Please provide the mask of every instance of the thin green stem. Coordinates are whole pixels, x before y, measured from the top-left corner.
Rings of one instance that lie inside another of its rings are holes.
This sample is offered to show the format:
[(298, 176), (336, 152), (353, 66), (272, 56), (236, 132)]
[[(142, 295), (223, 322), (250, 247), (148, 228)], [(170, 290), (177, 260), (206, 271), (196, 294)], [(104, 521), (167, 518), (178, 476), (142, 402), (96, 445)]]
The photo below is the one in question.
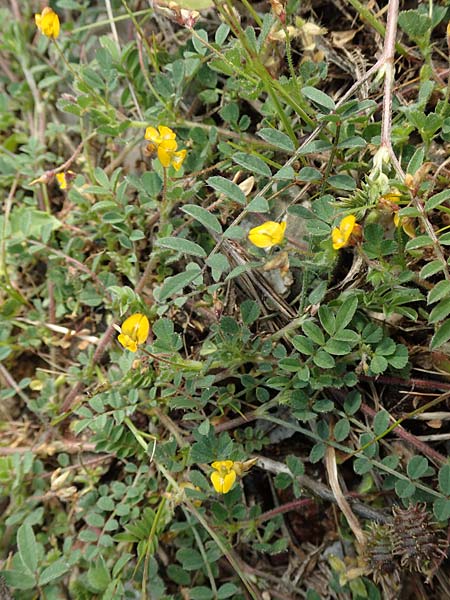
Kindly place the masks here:
[[(73, 29), (71, 32), (72, 35), (85, 31), (96, 28), (102, 28), (110, 23), (110, 19), (104, 19)], [(132, 13), (134, 17), (152, 14), (154, 13), (154, 9), (144, 9)], [(120, 15), (113, 18), (113, 21), (117, 23), (124, 20), (128, 20), (131, 18), (129, 14), (125, 15)]]
[[(126, 0), (121, 0), (123, 5), (135, 27), (146, 50), (149, 61), (154, 65), (154, 69), (158, 71), (156, 61), (154, 58), (152, 50), (147, 41), (146, 36), (136, 19), (134, 14), (128, 6)], [(166, 109), (173, 117), (174, 115), (172, 108), (166, 101), (156, 90), (146, 72), (145, 65), (142, 65), (142, 73), (148, 87), (151, 92), (159, 103), (166, 108)]]
[[(209, 534), (212, 540), (216, 543), (240, 578), (247, 590), (253, 600), (260, 600), (261, 596), (258, 589), (254, 587), (254, 586), (242, 569), (231, 547), (228, 547), (225, 543), (209, 525), (204, 517), (196, 508), (190, 500), (186, 497), (185, 503), (189, 511), (197, 520)], [(179, 486), (165, 467), (161, 464), (157, 464), (158, 469), (174, 489), (178, 491), (180, 490)]]
[[(147, 541), (142, 580), (141, 591), (141, 596), (142, 600), (147, 600), (147, 583), (149, 570), (149, 566), (152, 547), (152, 543), (156, 535), (157, 528), (159, 523), (160, 523), (167, 500), (167, 496), (163, 496), (160, 501), (157, 511), (155, 515), (149, 535)], [(170, 483), (166, 490), (166, 494), (170, 492), (171, 487)]]

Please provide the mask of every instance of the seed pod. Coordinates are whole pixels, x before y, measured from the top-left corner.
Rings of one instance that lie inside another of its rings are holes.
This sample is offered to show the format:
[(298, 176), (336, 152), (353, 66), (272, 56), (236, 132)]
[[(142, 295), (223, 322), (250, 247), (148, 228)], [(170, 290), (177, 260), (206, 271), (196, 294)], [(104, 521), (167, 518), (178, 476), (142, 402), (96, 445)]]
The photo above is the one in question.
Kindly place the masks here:
[(436, 524), (432, 521), (431, 516), (424, 506), (416, 505), (404, 509), (397, 507), (392, 508), (394, 518), (391, 537), (394, 557), (398, 560), (401, 568), (411, 571), (416, 571), (431, 577), (445, 556), (448, 545), (447, 539), (443, 535)]

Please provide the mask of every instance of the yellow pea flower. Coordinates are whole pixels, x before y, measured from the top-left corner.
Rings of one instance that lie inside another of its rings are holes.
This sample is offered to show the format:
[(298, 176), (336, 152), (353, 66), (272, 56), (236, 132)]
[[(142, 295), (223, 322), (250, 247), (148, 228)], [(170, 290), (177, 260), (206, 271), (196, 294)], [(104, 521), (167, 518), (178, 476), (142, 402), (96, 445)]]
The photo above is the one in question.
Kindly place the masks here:
[(403, 231), (411, 238), (416, 238), (416, 233), (413, 220), (408, 217), (400, 217), (398, 213), (399, 212), (395, 212), (393, 218), (394, 223), (395, 227), (402, 227)]
[(267, 221), (261, 225), (253, 228), (249, 231), (248, 236), (251, 243), (260, 248), (268, 248), (280, 244), (283, 240), (286, 227), (286, 222), (279, 223), (272, 221)]
[(171, 165), (178, 171), (181, 167), (187, 153), (186, 149), (177, 151), (177, 144), (175, 140), (166, 140), (161, 143), (158, 147), (157, 154), (158, 152), (158, 157), (163, 167), (167, 168)]
[(60, 189), (63, 190), (67, 189), (67, 181), (65, 173), (57, 173), (55, 176)]
[(147, 140), (158, 147), (162, 142), (169, 140), (175, 140), (176, 136), (176, 133), (168, 127), (159, 124), (158, 129), (151, 127), (147, 127), (144, 137)]
[(236, 480), (236, 473), (234, 469), (234, 462), (230, 460), (226, 460), (224, 461), (216, 461), (211, 464), (212, 468), (215, 469), (210, 476), (211, 481), (216, 492), (219, 493), (225, 494), (229, 492), (233, 486)]
[(46, 36), (50, 38), (55, 39), (59, 36), (60, 30), (60, 23), (58, 15), (49, 7), (45, 7), (41, 13), (35, 15), (35, 23), (40, 32)]
[(356, 223), (356, 217), (353, 215), (348, 215), (341, 220), (339, 227), (335, 227), (332, 231), (331, 235), (333, 247), (336, 250), (351, 245), (352, 241), (351, 238), (352, 234), (356, 237), (360, 237), (361, 233), (361, 226)]
[(132, 352), (136, 352), (139, 345), (144, 344), (147, 339), (149, 332), (149, 321), (147, 317), (140, 313), (135, 313), (125, 320), (121, 327), (121, 332), (118, 338), (119, 343), (125, 348)]

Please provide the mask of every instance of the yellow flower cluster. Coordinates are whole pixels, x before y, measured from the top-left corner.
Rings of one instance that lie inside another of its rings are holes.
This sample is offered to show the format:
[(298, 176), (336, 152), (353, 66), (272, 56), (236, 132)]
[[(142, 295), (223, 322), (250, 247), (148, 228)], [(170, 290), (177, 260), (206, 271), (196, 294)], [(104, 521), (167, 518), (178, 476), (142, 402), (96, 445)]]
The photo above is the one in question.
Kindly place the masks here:
[(138, 345), (142, 345), (146, 342), (149, 332), (150, 327), (148, 318), (144, 315), (140, 313), (135, 313), (125, 320), (120, 329), (120, 335), (118, 336), (118, 340), (121, 345), (132, 352), (136, 352), (138, 348)]
[(41, 13), (35, 14), (35, 23), (40, 32), (46, 36), (50, 38), (55, 39), (59, 36), (60, 30), (60, 23), (58, 15), (49, 7), (45, 7)]
[(159, 125), (157, 129), (153, 127), (147, 127), (144, 138), (150, 142), (147, 148), (151, 154), (156, 151), (159, 160), (164, 168), (171, 166), (173, 166), (177, 172), (182, 165), (187, 153), (187, 149), (177, 150), (178, 145), (176, 139), (176, 133), (168, 127), (161, 125)]

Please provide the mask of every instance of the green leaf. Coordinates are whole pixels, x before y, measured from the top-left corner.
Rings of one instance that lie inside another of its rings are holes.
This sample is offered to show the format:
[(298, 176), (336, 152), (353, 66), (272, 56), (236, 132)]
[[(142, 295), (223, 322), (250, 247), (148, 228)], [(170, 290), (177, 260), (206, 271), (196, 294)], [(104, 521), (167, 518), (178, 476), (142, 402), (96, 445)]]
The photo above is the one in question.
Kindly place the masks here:
[(337, 175), (328, 177), (327, 181), (330, 186), (338, 190), (353, 191), (356, 189), (356, 183), (353, 178), (346, 174)]
[(267, 164), (263, 160), (256, 156), (247, 154), (242, 152), (238, 152), (232, 156), (233, 161), (245, 169), (253, 173), (258, 174), (264, 177), (271, 177), (271, 171)]
[(291, 472), (293, 476), (297, 477), (303, 475), (305, 471), (304, 465), (298, 457), (294, 455), (288, 455), (286, 458), (286, 464)]
[(195, 549), (189, 548), (181, 548), (176, 552), (176, 556), (177, 560), (181, 563), (183, 568), (188, 571), (195, 571), (202, 568), (204, 564), (201, 554)]
[(292, 339), (292, 343), (296, 350), (303, 354), (308, 355), (312, 355), (314, 351), (314, 345), (312, 341), (305, 336), (297, 335)]
[(434, 260), (423, 266), (419, 274), (419, 278), (425, 279), (443, 270), (443, 266), (441, 261), (437, 260)]
[(330, 310), (328, 306), (324, 305), (320, 305), (318, 312), (318, 316), (322, 326), (329, 335), (332, 337), (336, 330), (336, 319), (334, 313)]
[(267, 142), (279, 148), (288, 152), (293, 152), (295, 148), (293, 143), (289, 136), (277, 130), (269, 128), (264, 128), (258, 131), (257, 135)]
[(354, 470), (356, 474), (363, 475), (367, 473), (371, 470), (372, 470), (372, 465), (370, 461), (365, 457), (358, 457), (358, 458), (354, 460), (353, 467)]
[(289, 165), (285, 165), (274, 174), (274, 179), (282, 180), (286, 180), (293, 181), (295, 178), (295, 173), (294, 169), (290, 166)]
[(223, 272), (227, 272), (230, 268), (230, 265), (228, 259), (225, 255), (221, 253), (217, 253), (212, 255), (207, 258), (206, 263), (212, 270), (212, 275), (215, 281), (219, 281)]
[(426, 202), (424, 207), (426, 211), (430, 211), (436, 208), (444, 202), (450, 198), (450, 189), (446, 189), (429, 198)]
[(308, 338), (314, 342), (319, 345), (323, 345), (325, 342), (324, 334), (318, 325), (309, 319), (302, 324), (302, 329), (305, 334)]
[(353, 317), (355, 313), (358, 306), (358, 298), (354, 296), (351, 296), (346, 298), (340, 307), (336, 315), (336, 328), (338, 332), (343, 329), (349, 324)]
[(424, 160), (425, 154), (425, 150), (423, 146), (419, 146), (413, 155), (408, 164), (406, 172), (409, 174), (415, 174), (422, 165)]
[(439, 321), (443, 321), (450, 313), (450, 298), (445, 298), (447, 299), (442, 300), (434, 307), (429, 316), (429, 323), (435, 323)]
[(224, 237), (228, 239), (235, 239), (237, 240), (245, 238), (247, 234), (246, 230), (245, 230), (241, 227), (237, 225), (233, 226), (231, 226), (226, 229), (224, 233)]
[(362, 401), (361, 394), (354, 390), (350, 392), (344, 402), (344, 409), (347, 415), (352, 415), (356, 413), (359, 409)]
[(174, 564), (169, 564), (167, 568), (167, 573), (171, 580), (180, 585), (189, 587), (190, 585), (191, 578), (188, 572), (187, 572), (178, 565)]
[(429, 36), (432, 29), (432, 23), (430, 18), (425, 14), (421, 13), (417, 10), (408, 10), (399, 12), (398, 23), (399, 25), (412, 40), (417, 41)]
[(197, 256), (202, 258), (206, 257), (206, 253), (204, 249), (199, 245), (189, 240), (183, 238), (169, 237), (164, 237), (156, 240), (155, 244), (156, 246), (174, 250), (190, 255)]
[(446, 298), (450, 296), (450, 281), (443, 280), (435, 284), (433, 288), (429, 293), (427, 299), (427, 304), (431, 304), (440, 300), (443, 298)]
[(433, 506), (433, 511), (435, 516), (438, 521), (445, 521), (450, 518), (450, 499), (446, 498), (439, 498), (434, 501)]
[(220, 176), (210, 177), (207, 181), (208, 185), (218, 192), (225, 195), (228, 198), (242, 205), (246, 205), (246, 198), (244, 192), (240, 189), (238, 185), (231, 181)]
[(62, 576), (71, 568), (66, 559), (60, 558), (54, 562), (48, 567), (44, 569), (41, 573), (39, 577), (39, 585), (45, 585), (54, 580)]
[(445, 343), (450, 339), (450, 319), (447, 319), (436, 331), (432, 338), (430, 345), (431, 351), (436, 349)]
[(304, 86), (301, 91), (304, 96), (312, 101), (319, 106), (331, 111), (335, 110), (335, 103), (332, 98), (325, 93), (311, 86)]
[(403, 479), (398, 479), (395, 484), (395, 488), (397, 495), (401, 498), (410, 498), (415, 493), (416, 489), (415, 485), (411, 482)]
[(332, 338), (327, 341), (323, 347), (325, 351), (333, 355), (342, 356), (348, 355), (351, 350), (351, 346), (348, 342), (337, 340)]
[[(322, 176), (319, 170), (315, 168), (311, 167), (304, 167), (299, 171), (298, 178), (299, 180), (307, 182), (320, 181)], [(300, 206), (293, 206), (288, 208), (288, 212), (291, 212), (291, 209), (300, 208), (304, 208)], [(311, 218), (311, 213), (305, 207), (305, 211), (310, 215), (306, 218)]]
[(196, 205), (188, 204), (181, 207), (182, 211), (189, 215), (202, 224), (205, 228), (210, 229), (216, 233), (221, 234), (222, 232), (222, 227), (217, 217), (204, 208)]
[(390, 422), (390, 416), (388, 412), (384, 410), (380, 410), (375, 416), (373, 424), (373, 429), (376, 436), (383, 434), (389, 426)]
[(354, 345), (360, 341), (360, 335), (356, 332), (352, 330), (348, 329), (343, 329), (334, 334), (333, 341), (346, 342), (352, 345)]
[[(208, 33), (203, 29), (196, 29), (196, 35), (191, 36), (192, 43), (197, 53), (204, 56), (208, 50), (207, 46), (201, 41), (208, 42)], [(198, 39), (198, 37), (201, 38), (202, 39)]]
[(411, 458), (408, 463), (407, 468), (407, 472), (408, 476), (412, 479), (418, 479), (424, 475), (428, 469), (428, 460), (424, 456), (416, 455)]
[(34, 533), (32, 527), (27, 523), (23, 523), (19, 528), (17, 532), (17, 544), (20, 557), (24, 565), (33, 573), (36, 571), (38, 562), (37, 549), (37, 545)]
[(267, 213), (270, 209), (268, 201), (264, 198), (260, 196), (256, 196), (253, 200), (251, 200), (247, 207), (247, 212), (260, 213)]
[(446, 246), (450, 245), (450, 232), (448, 232), (439, 237), (439, 241), (441, 245), (446, 245)]
[[(230, 31), (230, 27), (225, 23), (221, 23), (221, 24), (218, 28), (215, 33), (215, 43), (219, 45), (220, 46), (222, 46), (226, 39)], [(213, 4), (213, 0), (211, 0), (211, 5)]]
[(388, 363), (386, 359), (382, 356), (375, 354), (372, 359), (370, 363), (370, 367), (371, 371), (375, 374), (380, 374), (384, 372), (387, 368), (388, 367)]
[(28, 571), (12, 570), (5, 570), (0, 572), (8, 585), (18, 590), (26, 590), (35, 589), (36, 585), (36, 581), (33, 575), (31, 575)]
[(111, 580), (110, 573), (102, 556), (95, 564), (91, 564), (88, 571), (87, 576), (88, 581), (91, 586), (97, 591), (104, 591), (108, 586)]
[(405, 250), (409, 251), (427, 246), (433, 245), (433, 243), (431, 239), (428, 235), (421, 235), (408, 241), (405, 246)]
[(212, 600), (214, 596), (213, 592), (209, 587), (203, 586), (197, 586), (192, 588), (189, 592), (189, 600)]
[(12, 210), (9, 220), (9, 224), (11, 228), (11, 234), (18, 239), (22, 239), (25, 237), (34, 237), (39, 239), (43, 239), (43, 231), (53, 231), (57, 229), (61, 226), (61, 222), (55, 217), (43, 211), (38, 210), (28, 206), (22, 206)]
[(450, 496), (450, 464), (445, 464), (440, 468), (438, 476), (439, 486), (440, 490), (446, 495)]
[(350, 431), (350, 422), (345, 418), (341, 418), (336, 424), (334, 428), (334, 437), (336, 441), (340, 442), (346, 439)]
[(232, 596), (235, 594), (239, 591), (236, 585), (230, 582), (227, 582), (219, 587), (217, 591), (217, 596), (218, 600), (223, 600)]
[(242, 320), (245, 325), (249, 325), (255, 322), (258, 318), (260, 314), (260, 308), (257, 302), (247, 299), (242, 304), (240, 308), (241, 312)]
[(312, 448), (309, 455), (309, 461), (313, 464), (318, 462), (324, 457), (326, 450), (326, 445), (322, 442), (317, 442)]
[(408, 363), (409, 357), (407, 347), (399, 343), (396, 347), (395, 354), (391, 356), (387, 357), (389, 365), (396, 369), (403, 369)]
[(188, 269), (185, 271), (176, 275), (166, 278), (166, 279), (160, 289), (157, 300), (160, 302), (164, 302), (168, 298), (178, 293), (183, 290), (183, 288), (193, 282), (201, 273), (201, 269), (196, 264), (194, 268)]
[(313, 357), (313, 362), (319, 367), (325, 369), (329, 369), (335, 367), (335, 361), (333, 357), (329, 354), (323, 350), (319, 350)]

